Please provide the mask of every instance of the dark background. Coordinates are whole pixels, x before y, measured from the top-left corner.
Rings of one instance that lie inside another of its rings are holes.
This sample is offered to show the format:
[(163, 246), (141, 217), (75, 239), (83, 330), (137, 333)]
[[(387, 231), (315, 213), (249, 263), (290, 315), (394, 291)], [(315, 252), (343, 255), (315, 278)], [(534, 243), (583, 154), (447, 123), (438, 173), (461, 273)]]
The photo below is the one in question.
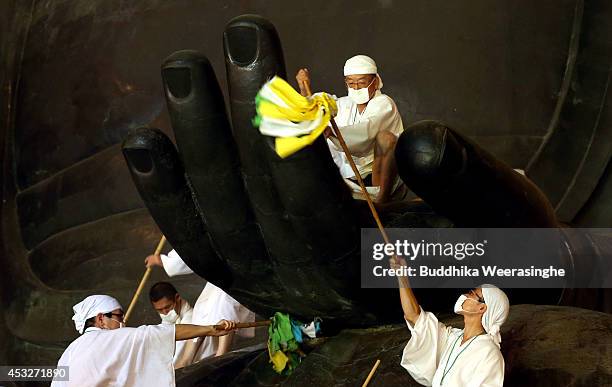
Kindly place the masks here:
[[(612, 3), (605, 1), (549, 0), (409, 1), (244, 1), (229, 2), (157, 1), (65, 1), (5, 0), (0, 3), (1, 137), (3, 198), (1, 232), (2, 313), (0, 331), (0, 364), (54, 364), (66, 344), (76, 336), (71, 320), (71, 306), (88, 294), (106, 292), (118, 297), (126, 308), (144, 269), (142, 259), (155, 248), (159, 233), (136, 193), (118, 146), (129, 130), (142, 125), (157, 126), (172, 136), (161, 88), (160, 65), (169, 54), (179, 49), (196, 49), (208, 55), (225, 90), (222, 39), (223, 26), (232, 18), (245, 13), (259, 13), (276, 25), (283, 44), (288, 74), (294, 74), (300, 66), (310, 68), (314, 89), (344, 95), (342, 68), (345, 59), (358, 53), (375, 58), (385, 85), (383, 90), (396, 101), (406, 126), (421, 119), (440, 119), (464, 133), (513, 167), (526, 169), (529, 177), (546, 192), (562, 221), (583, 227), (612, 227), (611, 106), (608, 91), (612, 50)], [(204, 281), (194, 276), (172, 281), (193, 302)], [(133, 323), (157, 321), (144, 296), (135, 313)], [(157, 270), (153, 279), (166, 278)]]

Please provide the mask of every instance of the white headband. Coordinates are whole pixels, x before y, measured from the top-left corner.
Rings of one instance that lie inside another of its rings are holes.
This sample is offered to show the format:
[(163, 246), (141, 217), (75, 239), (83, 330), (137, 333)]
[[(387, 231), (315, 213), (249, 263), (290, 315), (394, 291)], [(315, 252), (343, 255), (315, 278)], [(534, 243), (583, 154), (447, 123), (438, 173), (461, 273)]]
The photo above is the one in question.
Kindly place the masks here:
[(120, 303), (114, 298), (107, 295), (91, 295), (79, 303), (73, 306), (74, 316), (71, 318), (74, 320), (75, 326), (77, 331), (82, 334), (86, 320), (92, 317), (96, 316), (100, 313), (108, 313), (118, 309), (122, 309)]
[(381, 78), (377, 71), (377, 66), (374, 60), (368, 56), (364, 55), (357, 55), (348, 59), (344, 66), (344, 76), (352, 75), (369, 74), (375, 74), (378, 79), (378, 85), (377, 89), (382, 89), (383, 83)]

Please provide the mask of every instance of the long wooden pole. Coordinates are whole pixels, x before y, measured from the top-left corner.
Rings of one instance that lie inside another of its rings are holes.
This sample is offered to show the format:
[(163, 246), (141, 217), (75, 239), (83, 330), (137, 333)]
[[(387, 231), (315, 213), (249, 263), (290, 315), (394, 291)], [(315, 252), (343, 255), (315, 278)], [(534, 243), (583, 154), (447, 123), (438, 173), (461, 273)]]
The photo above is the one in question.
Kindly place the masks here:
[[(353, 172), (357, 178), (358, 182), (367, 202), (373, 217), (384, 239), (385, 243), (391, 243), (375, 207), (368, 193), (362, 178), (355, 164), (351, 154), (333, 117), (330, 120), (331, 124), (337, 138), (340, 143), (342, 148), (346, 155)], [(410, 284), (408, 278), (404, 276), (400, 276), (398, 279), (401, 287), (406, 288), (410, 288)], [(309, 83), (303, 81), (303, 85), (309, 97), (312, 94)], [(393, 253), (392, 259), (397, 263), (398, 256)], [(377, 361), (377, 363), (374, 367), (371, 374), (374, 372), (380, 361)], [(368, 381), (366, 381), (365, 386)]]
[(374, 374), (381, 362), (378, 358), (375, 364), (371, 370), (367, 378), (364, 382), (362, 386), (363, 387), (367, 387), (367, 386), (371, 380)]
[[(124, 316), (124, 324), (126, 325), (138, 299), (151, 273), (151, 267), (148, 267), (145, 272), (136, 291), (126, 312)], [(159, 255), (166, 241), (165, 235), (164, 237), (163, 234), (160, 240), (154, 253), (154, 255)]]
[[(355, 164), (351, 154), (333, 117), (330, 120), (334, 133), (347, 157), (352, 170), (356, 177), (360, 187), (365, 197), (373, 217), (386, 243), (390, 243), (390, 241), (371, 198), (368, 192), (358, 169)], [(303, 81), (303, 85), (309, 97), (312, 94), (309, 83)]]

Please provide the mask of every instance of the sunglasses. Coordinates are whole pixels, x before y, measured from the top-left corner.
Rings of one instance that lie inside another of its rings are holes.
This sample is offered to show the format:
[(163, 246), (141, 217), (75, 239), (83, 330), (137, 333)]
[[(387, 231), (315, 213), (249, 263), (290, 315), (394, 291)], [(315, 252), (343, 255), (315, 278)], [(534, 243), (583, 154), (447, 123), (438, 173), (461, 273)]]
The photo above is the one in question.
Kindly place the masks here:
[(105, 313), (104, 316), (106, 316), (108, 318), (112, 319), (112, 316), (116, 316), (118, 318), (119, 322), (123, 322), (124, 316), (124, 314), (122, 313), (116, 313), (108, 312), (110, 313)]

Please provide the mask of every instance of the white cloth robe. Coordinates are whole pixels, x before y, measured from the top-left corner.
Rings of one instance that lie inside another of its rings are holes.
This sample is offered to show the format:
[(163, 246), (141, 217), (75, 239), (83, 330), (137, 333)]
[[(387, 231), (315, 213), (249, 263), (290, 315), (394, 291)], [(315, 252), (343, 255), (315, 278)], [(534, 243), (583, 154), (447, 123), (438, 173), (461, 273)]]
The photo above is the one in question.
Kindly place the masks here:
[[(503, 385), (504, 375), (504, 360), (500, 350), (488, 334), (477, 336), (474, 340), (470, 339), (461, 345), (463, 330), (449, 327), (438, 321), (434, 314), (422, 310), (414, 326), (407, 320), (407, 325), (411, 332), (411, 337), (403, 352), (401, 364), (419, 384), (430, 386), (447, 386), (458, 387), (465, 386), (476, 387), (480, 386), (493, 387), (499, 387)], [(440, 385), (445, 369), (448, 373)], [(451, 353), (452, 346), (456, 342), (455, 346)], [(461, 355), (457, 356), (462, 351)]]
[[(374, 157), (374, 148), (376, 135), (381, 131), (388, 131), (398, 136), (403, 132), (403, 123), (396, 105), (390, 97), (377, 90), (374, 96), (368, 103), (364, 111), (359, 113), (357, 105), (347, 96), (339, 98), (337, 102), (338, 111), (335, 120), (360, 173), (364, 178), (372, 172)], [(336, 138), (328, 137), (328, 143), (332, 156), (343, 178), (352, 178), (354, 175), (347, 158)]]
[[(212, 283), (208, 282), (197, 300), (193, 308), (192, 319), (191, 323), (198, 325), (213, 325), (223, 319), (244, 322), (251, 322), (255, 320), (255, 314)], [(166, 255), (161, 255), (163, 266), (169, 276), (192, 274), (193, 272), (185, 263), (176, 251), (172, 250)], [(194, 358), (194, 362), (196, 362), (215, 355), (219, 345), (219, 337), (209, 336), (193, 340), (204, 340)], [(237, 330), (237, 334), (246, 337), (254, 337), (254, 328)]]
[(175, 375), (172, 361), (175, 348), (175, 330), (174, 325), (144, 325), (136, 328), (129, 327), (111, 330), (105, 330), (94, 327), (87, 328), (84, 333), (70, 344), (64, 352), (58, 362), (58, 366), (69, 366), (69, 382), (53, 381), (51, 387), (129, 387), (133, 386), (162, 387), (175, 386)]
[[(175, 323), (176, 324), (193, 324), (192, 319), (193, 313), (193, 309), (187, 301), (183, 299), (183, 304), (179, 313), (179, 317)], [(181, 357), (185, 349), (186, 340), (176, 341), (175, 353), (173, 359), (173, 363), (176, 364), (177, 360)], [(161, 325), (166, 325), (163, 321)], [(168, 325), (175, 325), (173, 324), (167, 324)]]

